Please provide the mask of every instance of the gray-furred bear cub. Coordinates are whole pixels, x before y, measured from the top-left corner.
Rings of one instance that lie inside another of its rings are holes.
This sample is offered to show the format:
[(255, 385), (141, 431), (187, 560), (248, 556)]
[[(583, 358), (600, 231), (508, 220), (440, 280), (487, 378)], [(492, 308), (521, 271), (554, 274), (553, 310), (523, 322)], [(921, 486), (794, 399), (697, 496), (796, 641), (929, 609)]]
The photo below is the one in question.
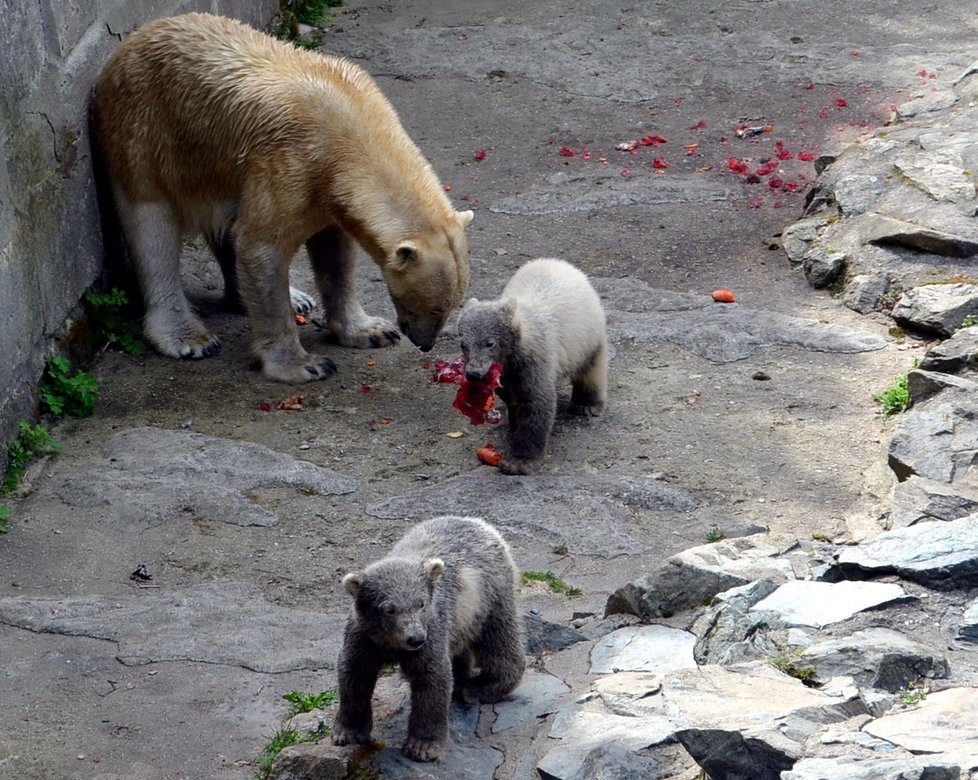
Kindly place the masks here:
[(343, 585), (354, 598), (338, 666), (340, 704), (331, 735), (335, 745), (369, 742), (373, 723), (371, 699), (382, 665), (396, 662), (411, 686), (411, 708), (403, 754), (416, 761), (431, 761), (443, 757), (449, 736), (449, 711), (453, 687), (457, 696), (468, 702), (495, 702), (517, 687), (525, 667), (524, 639), (515, 604), (516, 571), (508, 545), (496, 529), (479, 518), (445, 516), (422, 522), (410, 530), (384, 558), (342, 578)]
[(459, 317), (458, 331), (466, 364), (466, 377), (472, 381), (484, 379), (494, 361), (502, 364), (501, 386), (497, 392), (508, 408), (510, 454), (499, 465), (505, 474), (531, 474), (539, 471), (556, 413), (558, 382), (569, 378), (572, 384), (571, 413), (598, 417), (606, 406), (608, 352), (604, 312), (599, 297), (584, 273), (563, 260), (542, 258), (524, 264), (507, 283), (499, 299), (483, 302), (470, 298)]

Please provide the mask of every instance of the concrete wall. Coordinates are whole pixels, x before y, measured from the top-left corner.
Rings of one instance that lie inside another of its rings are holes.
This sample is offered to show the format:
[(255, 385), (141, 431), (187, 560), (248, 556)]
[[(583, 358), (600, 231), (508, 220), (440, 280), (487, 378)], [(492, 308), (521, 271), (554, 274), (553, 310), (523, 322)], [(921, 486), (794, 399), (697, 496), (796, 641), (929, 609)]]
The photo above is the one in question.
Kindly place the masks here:
[(87, 130), (87, 104), (91, 87), (100, 69), (120, 39), (146, 20), (196, 10), (223, 14), (263, 27), (278, 9), (277, 0), (0, 0), (0, 259), (0, 474), (6, 463), (6, 443), (14, 437), (19, 418), (31, 419), (36, 412), (36, 385), (53, 344), (85, 290), (100, 273), (103, 259)]

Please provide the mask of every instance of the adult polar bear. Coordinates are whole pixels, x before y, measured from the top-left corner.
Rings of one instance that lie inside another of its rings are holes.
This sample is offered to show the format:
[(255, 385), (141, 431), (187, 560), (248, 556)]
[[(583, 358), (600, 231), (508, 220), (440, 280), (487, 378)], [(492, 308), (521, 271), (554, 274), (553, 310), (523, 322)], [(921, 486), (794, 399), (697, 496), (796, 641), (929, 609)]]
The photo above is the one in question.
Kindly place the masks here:
[(402, 127), (395, 111), (367, 72), (347, 60), (301, 50), (230, 19), (195, 12), (150, 22), (130, 35), (116, 50), (96, 83), (93, 99), (92, 127), (146, 305), (144, 335), (162, 353), (173, 357), (202, 358), (216, 351), (220, 344), (191, 309), (180, 281), (181, 238), (188, 232), (203, 233), (222, 267), (227, 296), (233, 299), (235, 282), (251, 321), (253, 348), (266, 376), (289, 383), (327, 378), (336, 368), (327, 357), (306, 353), (299, 341), (289, 297), (288, 269), (301, 244), (306, 244), (330, 331), (343, 346), (372, 347), (393, 343), (400, 337), (392, 324), (363, 312), (354, 285), (354, 240), (379, 264), (397, 313), (400, 330), (421, 350), (430, 350), (449, 313), (461, 303), (468, 286), (469, 260), (464, 228), (472, 221), (472, 211), (455, 212), (432, 169)]

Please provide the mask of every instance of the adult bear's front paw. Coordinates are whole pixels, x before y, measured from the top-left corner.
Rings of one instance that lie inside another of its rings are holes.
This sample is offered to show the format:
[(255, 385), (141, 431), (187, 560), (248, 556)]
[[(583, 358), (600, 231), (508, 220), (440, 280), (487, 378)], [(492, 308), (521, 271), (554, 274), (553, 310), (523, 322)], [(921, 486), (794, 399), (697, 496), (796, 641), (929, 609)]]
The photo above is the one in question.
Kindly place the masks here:
[(334, 724), (331, 735), (333, 744), (339, 746), (354, 744), (365, 744), (371, 742), (371, 728), (353, 728)]
[(426, 762), (438, 760), (444, 757), (446, 749), (446, 741), (423, 739), (415, 737), (408, 737), (402, 746), (402, 751), (405, 756), (413, 760)]

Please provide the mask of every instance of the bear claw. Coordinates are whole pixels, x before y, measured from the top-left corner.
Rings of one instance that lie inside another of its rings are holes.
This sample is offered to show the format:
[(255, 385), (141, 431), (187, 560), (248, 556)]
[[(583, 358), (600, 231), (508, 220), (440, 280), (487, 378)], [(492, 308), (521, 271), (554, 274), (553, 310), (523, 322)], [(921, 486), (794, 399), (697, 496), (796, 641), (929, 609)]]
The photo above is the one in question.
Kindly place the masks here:
[(446, 746), (444, 741), (436, 740), (429, 740), (410, 737), (402, 744), (402, 751), (405, 756), (416, 761), (433, 761), (441, 759), (444, 755)]

